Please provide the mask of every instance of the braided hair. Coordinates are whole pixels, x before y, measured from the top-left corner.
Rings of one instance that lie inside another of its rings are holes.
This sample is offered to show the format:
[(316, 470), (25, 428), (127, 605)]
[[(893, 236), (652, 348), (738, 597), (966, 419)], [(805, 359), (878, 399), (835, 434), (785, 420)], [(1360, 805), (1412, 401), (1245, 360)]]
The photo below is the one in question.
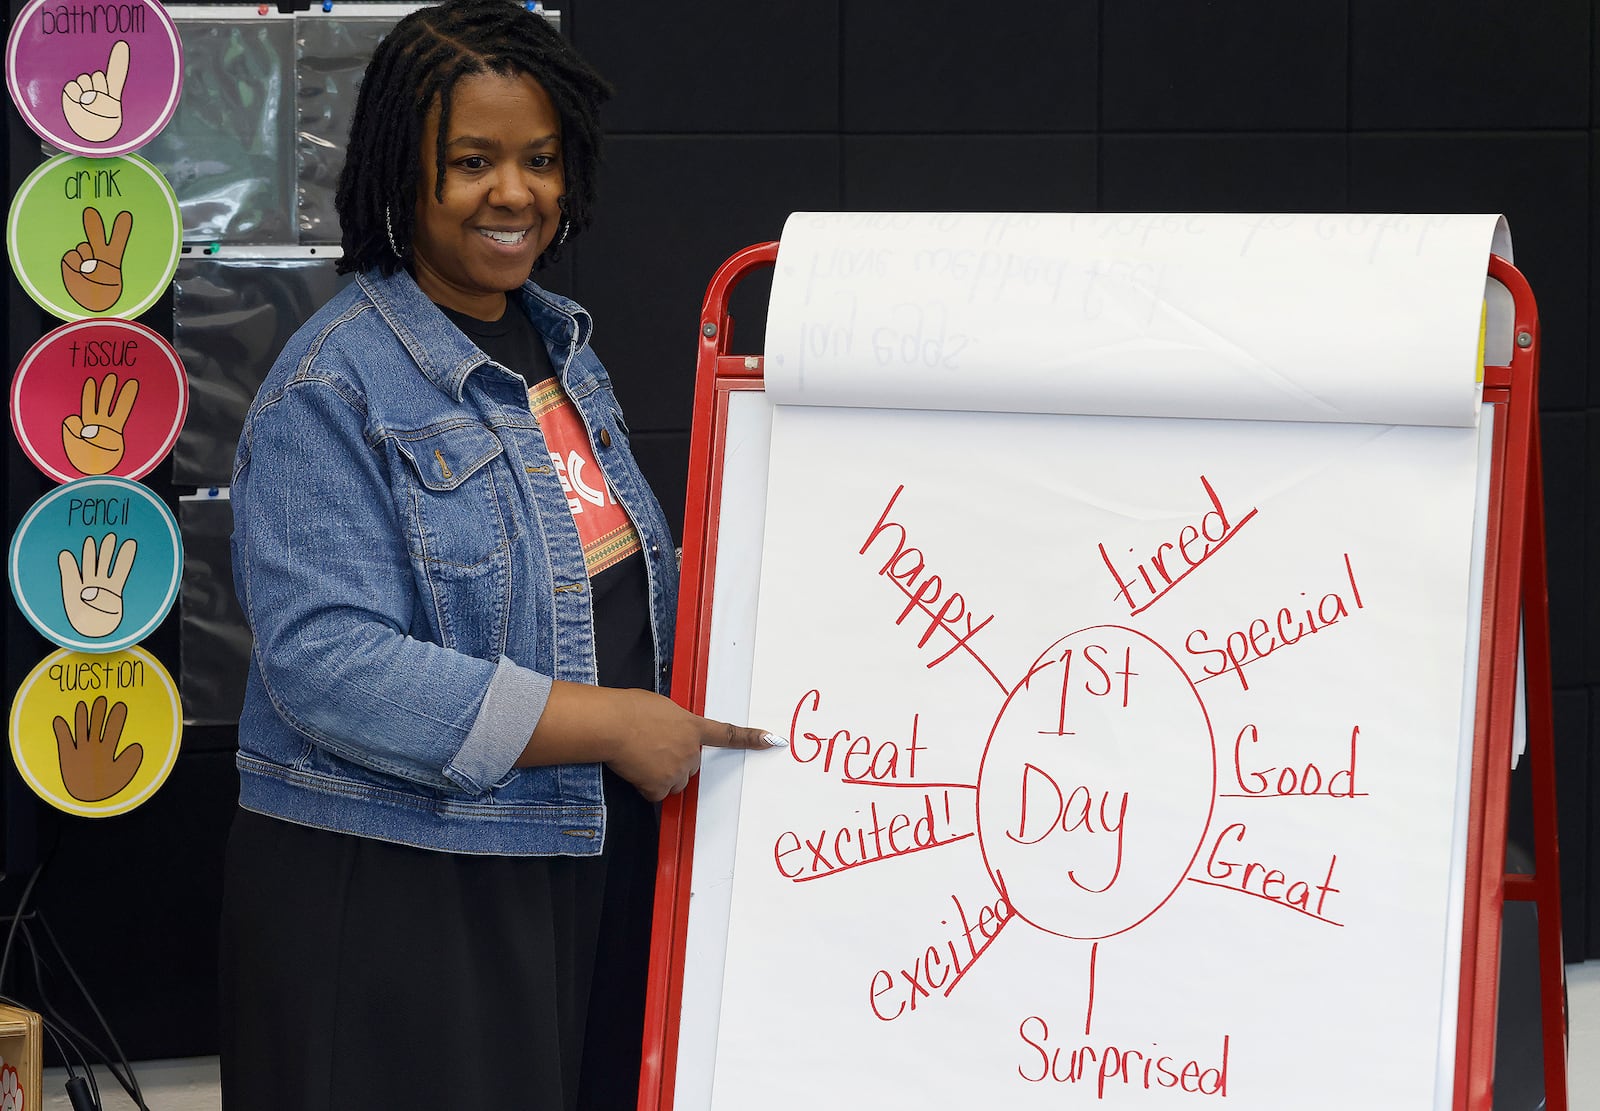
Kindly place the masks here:
[[(409, 244), (413, 240), (423, 122), (432, 106), (438, 105), (435, 194), (442, 200), (452, 98), (456, 85), (465, 77), (487, 73), (530, 76), (546, 90), (560, 118), (565, 192), (561, 205), (569, 223), (569, 238), (591, 224), (601, 139), (597, 112), (613, 91), (608, 83), (579, 58), (545, 19), (514, 0), (449, 0), (408, 14), (380, 42), (363, 75), (335, 200), (341, 226), (343, 256), (336, 267), (340, 273), (375, 269), (388, 277), (404, 265), (390, 244)], [(560, 257), (554, 243), (538, 260), (538, 266)]]

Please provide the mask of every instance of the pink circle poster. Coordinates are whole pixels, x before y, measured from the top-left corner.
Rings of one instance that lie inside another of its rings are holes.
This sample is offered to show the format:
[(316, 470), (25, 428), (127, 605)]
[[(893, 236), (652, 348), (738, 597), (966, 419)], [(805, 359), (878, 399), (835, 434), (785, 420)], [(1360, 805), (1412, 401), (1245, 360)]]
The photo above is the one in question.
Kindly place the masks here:
[(187, 375), (176, 352), (159, 333), (129, 320), (96, 318), (63, 325), (40, 339), (24, 357), (13, 378), (10, 399), (13, 428), (20, 445), (35, 465), (58, 483), (102, 474), (136, 480), (146, 474), (172, 450), (188, 410)]
[(42, 138), (62, 150), (89, 157), (114, 157), (140, 148), (159, 133), (175, 111), (183, 77), (181, 40), (167, 11), (153, 0), (111, 0), (97, 3), (56, 0), (31, 0), (17, 16), (7, 43), (6, 70), (8, 89), (23, 118)]

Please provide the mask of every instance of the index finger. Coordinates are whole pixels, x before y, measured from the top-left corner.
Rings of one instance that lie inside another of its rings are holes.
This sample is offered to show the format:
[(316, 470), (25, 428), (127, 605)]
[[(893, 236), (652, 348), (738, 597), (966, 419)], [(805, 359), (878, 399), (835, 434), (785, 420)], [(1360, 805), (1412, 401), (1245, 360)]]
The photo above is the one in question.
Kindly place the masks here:
[[(94, 206), (86, 206), (83, 211), (83, 226), (91, 259), (97, 257), (103, 252), (106, 245), (105, 229), (102, 216)], [(80, 249), (85, 245), (80, 244)]]
[(109, 94), (112, 99), (120, 100), (128, 73), (130, 52), (129, 44), (123, 40), (118, 40), (112, 47), (107, 67), (105, 71)]
[(786, 738), (757, 728), (724, 723), (724, 730), (706, 743), (713, 747), (733, 749), (762, 750), (787, 746), (789, 742)]

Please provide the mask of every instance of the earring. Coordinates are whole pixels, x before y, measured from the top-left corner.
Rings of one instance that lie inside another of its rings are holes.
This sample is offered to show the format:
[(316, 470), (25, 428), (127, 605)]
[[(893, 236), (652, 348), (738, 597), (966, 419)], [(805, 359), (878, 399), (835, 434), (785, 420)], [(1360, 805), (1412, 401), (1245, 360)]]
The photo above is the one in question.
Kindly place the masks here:
[(394, 234), (392, 224), (391, 205), (385, 204), (385, 226), (388, 243), (395, 256), (400, 259), (405, 258), (404, 254), (398, 246)]
[(561, 213), (561, 219), (556, 240), (553, 245), (553, 249), (559, 250), (564, 244), (570, 231), (571, 223), (567, 196), (563, 194), (557, 198), (558, 209)]

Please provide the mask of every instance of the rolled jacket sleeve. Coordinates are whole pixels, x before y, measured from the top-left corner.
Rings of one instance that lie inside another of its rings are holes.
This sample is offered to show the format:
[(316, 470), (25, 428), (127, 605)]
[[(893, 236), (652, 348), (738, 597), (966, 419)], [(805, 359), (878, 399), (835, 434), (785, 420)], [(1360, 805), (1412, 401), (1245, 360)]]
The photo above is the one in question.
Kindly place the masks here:
[(397, 517), (385, 457), (367, 438), (364, 402), (339, 381), (309, 373), (259, 399), (248, 421), (233, 485), (235, 584), (255, 638), (256, 665), (274, 711), (311, 742), (352, 763), (446, 792), (483, 793), (506, 776), (525, 747), (548, 698), (552, 679), (504, 658), (482, 659), (418, 637), (417, 587), (402, 523)]

